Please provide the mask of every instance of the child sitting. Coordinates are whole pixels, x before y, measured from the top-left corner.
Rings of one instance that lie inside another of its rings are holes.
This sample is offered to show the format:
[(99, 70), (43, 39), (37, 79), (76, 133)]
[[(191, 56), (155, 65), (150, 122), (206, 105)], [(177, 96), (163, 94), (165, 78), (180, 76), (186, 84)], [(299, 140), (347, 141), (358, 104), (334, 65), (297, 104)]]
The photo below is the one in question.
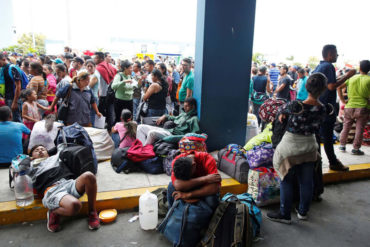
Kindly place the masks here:
[[(315, 73), (307, 79), (306, 87), (308, 94), (308, 98), (301, 102), (297, 101), (293, 101), (289, 103), (282, 109), (282, 113), (279, 117), (279, 121), (283, 122), (284, 119), (288, 119), (287, 124), (286, 131), (281, 141), (276, 148), (273, 159), (274, 167), (281, 179), (280, 196), (280, 210), (277, 212), (271, 212), (267, 213), (267, 218), (274, 221), (289, 224), (291, 223), (291, 210), (293, 198), (293, 187), (295, 183), (295, 176), (297, 176), (299, 182), (300, 196), (299, 207), (296, 208), (298, 219), (303, 220), (307, 219), (307, 214), (313, 194), (313, 188), (314, 166), (319, 158), (318, 151), (318, 145), (314, 134), (320, 130), (320, 125), (326, 116), (326, 108), (318, 99), (325, 90), (327, 86), (327, 79), (323, 73)], [(333, 114), (333, 108), (328, 106), (328, 110)]]
[[(22, 106), (22, 115), (23, 121), (27, 128), (28, 128), (32, 131), (33, 127), (35, 123), (41, 120), (41, 117), (39, 112), (38, 109), (39, 108), (45, 111), (48, 109), (38, 103), (37, 102), (37, 96), (35, 90), (31, 89), (25, 89), (22, 93), (21, 97), (23, 98), (24, 102)], [(23, 138), (26, 139), (28, 135), (24, 135)]]
[(123, 121), (118, 123), (113, 127), (112, 128), (112, 133), (117, 133), (118, 131), (120, 138), (120, 143), (119, 148), (121, 148), (130, 147), (135, 140), (136, 139), (137, 127), (137, 123), (133, 121), (132, 120), (132, 115), (131, 111), (127, 109), (123, 109), (121, 113), (121, 121)]

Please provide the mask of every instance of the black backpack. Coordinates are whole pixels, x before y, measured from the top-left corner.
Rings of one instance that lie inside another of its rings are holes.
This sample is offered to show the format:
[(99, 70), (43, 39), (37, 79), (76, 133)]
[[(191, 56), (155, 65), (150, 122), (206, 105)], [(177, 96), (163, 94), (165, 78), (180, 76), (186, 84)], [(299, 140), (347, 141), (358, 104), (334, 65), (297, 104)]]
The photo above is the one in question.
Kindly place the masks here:
[(87, 147), (80, 145), (73, 145), (67, 147), (60, 152), (59, 157), (66, 167), (68, 167), (71, 172), (75, 175), (75, 178), (79, 177), (79, 176), (85, 172), (91, 172), (95, 174), (96, 174), (96, 170), (95, 168), (94, 161), (91, 149)]
[(113, 104), (115, 101), (115, 92), (112, 88), (112, 86), (113, 82), (112, 81), (109, 85), (107, 90), (106, 101), (109, 104)]
[(138, 164), (137, 164), (133, 162), (127, 158), (127, 150), (130, 148), (128, 147), (124, 148), (118, 148), (113, 151), (111, 158), (111, 163), (112, 167), (115, 172), (119, 173), (123, 171), (126, 174), (133, 172), (139, 171), (141, 170)]
[(210, 222), (209, 226), (205, 235), (201, 241), (201, 246), (206, 247), (228, 247), (232, 246), (245, 247), (249, 247), (252, 245), (253, 235), (252, 218), (249, 214), (249, 210), (247, 205), (242, 203), (238, 200), (234, 201), (221, 201), (214, 214)]

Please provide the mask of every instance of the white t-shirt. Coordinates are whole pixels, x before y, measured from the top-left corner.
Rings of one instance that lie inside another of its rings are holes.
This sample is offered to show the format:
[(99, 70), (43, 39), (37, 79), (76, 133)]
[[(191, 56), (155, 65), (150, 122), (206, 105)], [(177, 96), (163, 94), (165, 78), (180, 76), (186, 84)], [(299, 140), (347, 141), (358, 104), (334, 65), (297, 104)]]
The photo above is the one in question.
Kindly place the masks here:
[(30, 138), (28, 149), (31, 149), (34, 145), (41, 144), (48, 150), (49, 150), (55, 147), (54, 141), (58, 133), (58, 129), (62, 124), (58, 122), (54, 122), (52, 130), (48, 133), (45, 127), (45, 120), (43, 120), (41, 121), (36, 122), (31, 133)]

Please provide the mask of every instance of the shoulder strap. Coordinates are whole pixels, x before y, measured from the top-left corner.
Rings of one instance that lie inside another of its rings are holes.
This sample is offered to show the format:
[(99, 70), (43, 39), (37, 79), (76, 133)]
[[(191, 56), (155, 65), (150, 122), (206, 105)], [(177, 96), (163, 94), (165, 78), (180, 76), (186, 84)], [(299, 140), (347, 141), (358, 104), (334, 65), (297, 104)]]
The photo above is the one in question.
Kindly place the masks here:
[(127, 131), (120, 141), (120, 144), (123, 142), (126, 137), (127, 137), (128, 134)]
[(243, 239), (244, 232), (245, 220), (249, 217), (246, 217), (246, 214), (248, 214), (245, 205), (239, 202), (236, 202), (236, 209), (237, 211), (235, 217), (234, 236), (234, 241), (232, 244), (232, 246), (238, 246), (242, 243)]
[(69, 86), (67, 94), (64, 100), (64, 102), (67, 106), (68, 105), (70, 100), (72, 88), (73, 87), (71, 83), (70, 86)]
[(217, 207), (211, 220), (205, 235), (204, 236), (201, 241), (202, 246), (207, 246), (213, 238), (217, 228), (220, 223), (223, 216), (226, 210), (229, 205), (229, 203), (225, 202), (220, 202), (219, 206)]

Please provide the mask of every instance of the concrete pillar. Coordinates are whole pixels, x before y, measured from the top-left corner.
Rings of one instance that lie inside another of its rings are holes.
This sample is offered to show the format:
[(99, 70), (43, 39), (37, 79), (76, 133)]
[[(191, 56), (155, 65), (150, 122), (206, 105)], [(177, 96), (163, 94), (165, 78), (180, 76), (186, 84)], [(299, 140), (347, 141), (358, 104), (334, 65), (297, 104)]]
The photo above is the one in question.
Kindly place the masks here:
[(248, 110), (248, 99), (253, 41), (255, 16), (256, 0), (234, 0), (230, 1), (220, 0), (198, 0), (197, 15), (196, 49), (195, 56), (195, 75), (194, 96), (198, 102), (198, 108), (201, 125), (202, 130), (206, 132), (209, 136), (207, 143), (209, 151), (222, 148), (229, 143), (235, 143), (243, 145), (245, 141), (246, 129), (246, 122)]

